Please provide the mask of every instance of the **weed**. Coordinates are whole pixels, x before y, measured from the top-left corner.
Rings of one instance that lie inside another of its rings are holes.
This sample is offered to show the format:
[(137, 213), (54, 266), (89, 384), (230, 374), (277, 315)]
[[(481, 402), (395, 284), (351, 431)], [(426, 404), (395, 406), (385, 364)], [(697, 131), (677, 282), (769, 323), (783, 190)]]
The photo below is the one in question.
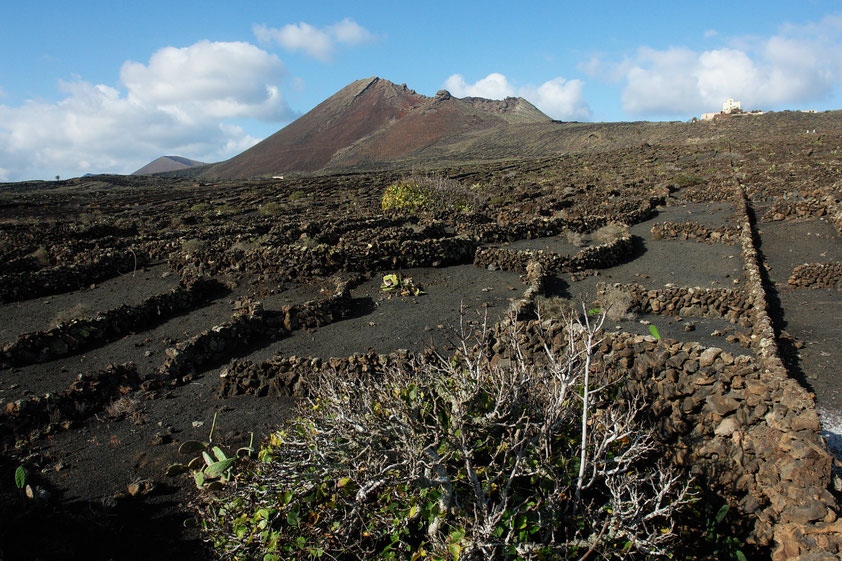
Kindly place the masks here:
[(42, 267), (48, 267), (51, 263), (49, 252), (47, 250), (43, 245), (34, 251), (31, 255)]
[(693, 173), (683, 173), (675, 176), (673, 180), (674, 185), (679, 188), (683, 188), (693, 186), (700, 184), (704, 182), (704, 178), (697, 174)]
[(206, 247), (206, 243), (202, 240), (197, 238), (191, 238), (193, 239), (184, 240), (182, 243), (182, 251), (189, 254), (196, 253), (203, 251)]
[(546, 319), (559, 319), (570, 314), (574, 308), (571, 300), (560, 297), (550, 297), (538, 296), (535, 300), (538, 312), (541, 318)]
[(607, 286), (601, 298), (602, 310), (604, 310), (608, 319), (612, 321), (619, 321), (632, 319), (633, 315), (630, 311), (634, 303), (634, 296), (628, 291), (618, 287), (612, 286)]
[(594, 232), (592, 236), (598, 243), (603, 244), (613, 243), (624, 237), (629, 236), (629, 228), (626, 224), (610, 223), (600, 228)]
[(142, 411), (140, 407), (140, 402), (138, 399), (125, 395), (109, 404), (105, 411), (108, 416), (117, 419), (128, 418), (137, 425), (142, 421)]
[(277, 202), (271, 201), (260, 206), (258, 210), (260, 214), (267, 216), (274, 216), (282, 214), (284, 211), (284, 206)]
[(51, 326), (56, 326), (76, 320), (87, 319), (93, 315), (93, 309), (89, 306), (83, 303), (79, 303), (71, 308), (58, 312), (51, 322)]
[(307, 193), (304, 191), (300, 190), (296, 190), (296, 191), (291, 192), (287, 198), (291, 201), (295, 201), (303, 199), (307, 197)]
[(190, 210), (194, 213), (199, 214), (205, 214), (213, 210), (213, 206), (209, 203), (199, 203), (192, 206)]
[(586, 239), (585, 235), (571, 230), (566, 232), (566, 237), (569, 243), (576, 247), (582, 247), (586, 245)]

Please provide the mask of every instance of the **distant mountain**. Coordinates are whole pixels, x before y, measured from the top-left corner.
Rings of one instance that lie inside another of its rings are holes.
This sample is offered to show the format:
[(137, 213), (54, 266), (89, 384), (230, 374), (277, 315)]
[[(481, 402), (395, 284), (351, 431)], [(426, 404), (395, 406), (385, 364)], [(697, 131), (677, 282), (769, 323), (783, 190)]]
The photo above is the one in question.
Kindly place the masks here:
[(163, 156), (153, 161), (134, 172), (130, 175), (149, 175), (159, 173), (177, 171), (199, 166), (207, 165), (205, 163), (177, 156)]
[(376, 76), (353, 82), (286, 127), (235, 157), (200, 171), (199, 176), (230, 179), (277, 175), (295, 171), (310, 172), (328, 168), (368, 167), (397, 160), (441, 142), (467, 133), (527, 124), (552, 123), (551, 119), (523, 98), (508, 98), (498, 101), (479, 98), (454, 98), (444, 89), (431, 98)]

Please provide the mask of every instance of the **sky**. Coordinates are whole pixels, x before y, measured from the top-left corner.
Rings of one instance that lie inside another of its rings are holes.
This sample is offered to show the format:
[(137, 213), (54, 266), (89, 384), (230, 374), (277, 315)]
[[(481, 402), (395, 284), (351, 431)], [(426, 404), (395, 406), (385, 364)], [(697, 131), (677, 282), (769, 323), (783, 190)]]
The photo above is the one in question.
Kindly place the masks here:
[(0, 182), (74, 177), (90, 173), (130, 173), (162, 155), (175, 155), (207, 162), (229, 159), (285, 126), (354, 80), (376, 75), (430, 96), (445, 88), (455, 96), (524, 97), (554, 119), (584, 121), (687, 120), (702, 113), (718, 111), (726, 98), (740, 99), (744, 110), (842, 109), (842, 1), (805, 0), (734, 2), (649, 1), (531, 2), (406, 2), (165, 1), (34, 1), (17, 3), (0, 17)]

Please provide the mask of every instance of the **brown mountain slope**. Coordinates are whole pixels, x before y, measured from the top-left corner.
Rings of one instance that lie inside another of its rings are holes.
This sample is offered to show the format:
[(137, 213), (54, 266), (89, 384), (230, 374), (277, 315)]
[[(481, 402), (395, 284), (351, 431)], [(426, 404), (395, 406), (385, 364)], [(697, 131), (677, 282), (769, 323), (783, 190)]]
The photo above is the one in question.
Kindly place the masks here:
[(177, 156), (163, 156), (153, 161), (134, 172), (130, 175), (150, 175), (158, 173), (175, 171), (187, 169), (193, 167), (206, 165), (205, 163)]
[(280, 174), (295, 171), (313, 171), (328, 167), (340, 167), (390, 161), (427, 146), (465, 132), (504, 126), (509, 124), (550, 122), (549, 118), (523, 99), (510, 98), (500, 101), (472, 98), (458, 99), (443, 91), (432, 97), (421, 95), (405, 87), (374, 77), (353, 82), (283, 129), (239, 155), (203, 170), (202, 176), (221, 178), (242, 178)]

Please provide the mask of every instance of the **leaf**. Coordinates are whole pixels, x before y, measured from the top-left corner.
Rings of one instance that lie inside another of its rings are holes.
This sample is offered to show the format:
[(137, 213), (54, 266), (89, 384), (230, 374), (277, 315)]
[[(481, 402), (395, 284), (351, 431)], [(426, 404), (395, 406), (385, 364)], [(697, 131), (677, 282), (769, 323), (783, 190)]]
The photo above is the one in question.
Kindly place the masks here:
[(201, 451), (207, 450), (207, 444), (203, 442), (192, 440), (186, 441), (181, 444), (178, 450), (179, 453), (185, 455), (190, 455), (195, 453)]
[(23, 489), (26, 485), (26, 472), (24, 466), (20, 466), (16, 469), (14, 475), (15, 483), (18, 489)]
[(736, 550), (735, 552), (735, 556), (737, 560), (738, 561), (747, 561), (747, 559), (745, 555), (740, 550)]
[(213, 459), (207, 452), (203, 451), (202, 453), (202, 457), (204, 458), (205, 463), (209, 466), (213, 465), (215, 462)]
[(187, 471), (189, 466), (179, 463), (174, 463), (169, 466), (166, 470), (165, 475), (170, 477), (178, 475)]
[(205, 480), (204, 474), (200, 471), (194, 471), (193, 475), (197, 488), (201, 488), (200, 489), (204, 486)]
[(729, 505), (726, 503), (720, 508), (715, 517), (715, 521), (718, 525), (724, 519), (727, 514), (729, 509)]
[(351, 479), (347, 477), (343, 477), (338, 480), (337, 485), (340, 488), (346, 486), (351, 480)]
[[(287, 515), (287, 523), (291, 526), (298, 527), (301, 519), (297, 510), (291, 510)], [(304, 539), (299, 537), (298, 539)]]
[(228, 459), (224, 452), (218, 447), (214, 446), (212, 450), (217, 459), (221, 461), (224, 460)]
[(222, 474), (232, 466), (236, 462), (236, 458), (226, 458), (226, 459), (213, 463), (205, 469), (205, 474), (209, 477), (216, 477)]
[(654, 325), (650, 325), (649, 328), (651, 334), (656, 340), (660, 340), (661, 338), (658, 330), (656, 326)]

